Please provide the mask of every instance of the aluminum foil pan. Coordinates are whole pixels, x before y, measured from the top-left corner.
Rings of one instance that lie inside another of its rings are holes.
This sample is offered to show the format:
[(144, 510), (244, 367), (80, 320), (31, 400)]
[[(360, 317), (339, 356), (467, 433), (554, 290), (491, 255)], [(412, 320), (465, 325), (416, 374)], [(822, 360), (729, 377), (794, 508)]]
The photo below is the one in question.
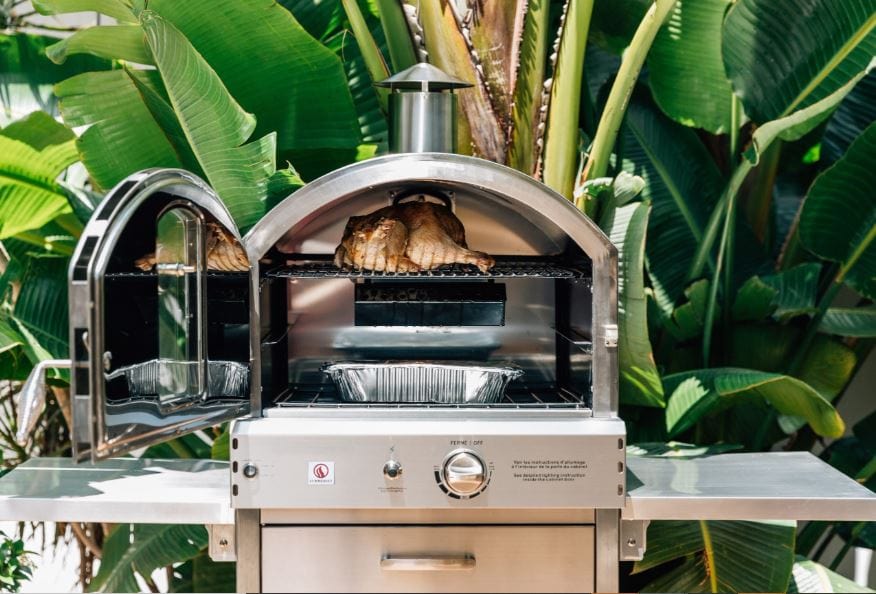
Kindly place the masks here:
[(449, 404), (494, 403), (501, 399), (509, 382), (524, 374), (517, 366), (473, 364), (431, 361), (394, 361), (390, 362), (339, 362), (325, 365), (322, 370), (333, 379), (342, 400), (354, 402), (403, 403), (438, 403)]
[[(154, 359), (140, 363), (119, 368), (105, 375), (107, 380), (125, 377), (130, 396), (146, 396), (159, 394), (161, 384), (175, 383), (188, 379), (187, 383), (194, 384), (194, 375), (197, 371), (197, 365), (189, 362)], [(208, 361), (207, 378), (207, 394), (211, 397), (224, 397), (243, 398), (248, 395), (249, 383), (249, 369), (247, 365), (232, 361)]]

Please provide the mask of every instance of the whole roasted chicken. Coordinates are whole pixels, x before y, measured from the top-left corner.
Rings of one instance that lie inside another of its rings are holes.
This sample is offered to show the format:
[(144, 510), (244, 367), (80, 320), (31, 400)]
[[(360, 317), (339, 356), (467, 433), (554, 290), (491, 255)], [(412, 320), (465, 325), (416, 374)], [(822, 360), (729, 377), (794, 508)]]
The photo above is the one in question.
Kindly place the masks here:
[[(241, 272), (250, 270), (247, 257), (240, 243), (219, 224), (208, 221), (205, 226), (206, 230), (206, 244), (207, 266), (208, 270), (228, 272)], [(146, 271), (152, 270), (156, 263), (155, 251), (135, 260), (135, 266), (141, 270)]]
[(420, 200), (385, 207), (366, 215), (351, 217), (347, 223), (341, 243), (336, 249), (334, 262), (337, 267), (390, 272), (412, 272), (434, 269), (445, 264), (473, 264), (485, 273), (496, 264), (494, 259), (486, 253), (469, 250), (466, 243), (464, 226), (448, 207), (425, 200), (425, 196), (421, 196)]

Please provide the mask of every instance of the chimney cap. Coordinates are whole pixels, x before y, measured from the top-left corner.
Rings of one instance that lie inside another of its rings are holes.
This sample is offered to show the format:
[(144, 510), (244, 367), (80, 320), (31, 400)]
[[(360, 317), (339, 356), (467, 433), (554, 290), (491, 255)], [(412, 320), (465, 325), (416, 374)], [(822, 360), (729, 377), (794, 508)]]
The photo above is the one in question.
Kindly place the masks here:
[(438, 68), (426, 63), (419, 63), (382, 81), (375, 83), (377, 87), (394, 89), (417, 90), (424, 92), (472, 87), (473, 85), (450, 76)]

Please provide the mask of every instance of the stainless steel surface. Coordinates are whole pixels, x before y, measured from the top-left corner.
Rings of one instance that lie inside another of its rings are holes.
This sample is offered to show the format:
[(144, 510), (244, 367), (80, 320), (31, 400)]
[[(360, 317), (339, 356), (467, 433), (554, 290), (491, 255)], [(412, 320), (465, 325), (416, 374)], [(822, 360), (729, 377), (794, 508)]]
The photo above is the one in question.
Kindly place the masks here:
[[(155, 359), (118, 368), (105, 375), (107, 380), (121, 377), (125, 379), (130, 393), (135, 396), (157, 395), (164, 376), (168, 368), (179, 367), (180, 371), (172, 372), (177, 375), (197, 373), (197, 368), (188, 362), (169, 360), (160, 360)], [(248, 396), (249, 378), (249, 367), (234, 361), (219, 361), (213, 360), (207, 362), (207, 384), (204, 398), (217, 397), (242, 398)]]
[(222, 525), (208, 525), (208, 554), (211, 560), (215, 562), (229, 562), (236, 561), (235, 528), (234, 524), (224, 524)]
[(457, 450), (448, 455), (443, 464), (442, 475), (444, 484), (450, 492), (459, 496), (469, 497), (481, 492), (486, 485), (488, 475), (488, 470), (486, 465), (474, 452), (467, 450)]
[[(108, 402), (102, 356), (108, 349), (105, 343), (105, 327), (112, 322), (105, 319), (106, 303), (105, 275), (114, 251), (123, 241), (130, 222), (140, 207), (149, 199), (157, 195), (168, 204), (183, 201), (192, 209), (210, 213), (235, 239), (240, 237), (231, 217), (219, 198), (202, 180), (184, 170), (161, 169), (144, 171), (129, 177), (109, 192), (86, 226), (72, 259), (69, 272), (70, 344), (74, 346), (71, 379), (71, 395), (74, 419), (73, 436), (74, 457), (81, 459), (90, 455), (95, 460), (113, 456), (248, 413), (249, 401), (224, 402), (193, 400), (169, 413), (162, 410), (158, 399), (114, 403)], [(77, 346), (84, 341), (83, 349)]]
[(325, 524), (364, 524), (368, 525), (383, 524), (429, 524), (440, 525), (469, 524), (476, 525), (509, 524), (529, 525), (534, 524), (593, 524), (595, 520), (595, 511), (591, 509), (573, 508), (539, 509), (535, 508), (523, 509), (499, 509), (483, 508), (461, 509), (435, 509), (431, 508), (415, 509), (318, 509), (271, 508), (262, 510), (261, 519), (264, 524), (320, 525)]
[(123, 458), (93, 463), (77, 463), (70, 459), (58, 458), (32, 458), (0, 478), (0, 519), (15, 521), (32, 521), (194, 524), (232, 524), (234, 516), (229, 501), (229, 463), (204, 460), (151, 460)]
[(620, 540), (619, 545), (621, 561), (638, 561), (643, 560), (647, 545), (646, 534), (647, 536), (647, 528), (650, 522), (646, 520), (624, 520), (623, 518), (620, 522)]
[(385, 571), (457, 571), (462, 570), (467, 571), (475, 569), (476, 559), (470, 556), (392, 556), (387, 555), (380, 560), (380, 568)]
[(593, 592), (609, 593), (610, 592), (619, 592), (619, 511), (615, 509), (596, 510), (595, 539), (596, 543), (595, 568), (595, 588)]
[(458, 119), (457, 114), (457, 98), (453, 93), (447, 92), (409, 92), (391, 93), (389, 97), (389, 150), (395, 153), (456, 152)]
[[(249, 462), (257, 465), (260, 473), (252, 480), (233, 480), (238, 494), (231, 497), (236, 508), (363, 509), (386, 509), (427, 508), (444, 509), (505, 508), (526, 509), (569, 508), (621, 508), (624, 500), (617, 487), (624, 482), (617, 465), (624, 462), (624, 425), (620, 420), (571, 417), (550, 417), (537, 411), (528, 416), (490, 414), (482, 418), (459, 411), (449, 414), (422, 408), (418, 410), (391, 410), (382, 416), (371, 416), (364, 421), (358, 413), (346, 416), (335, 410), (323, 410), (321, 415), (298, 415), (285, 418), (241, 419), (233, 425), (231, 459), (241, 468)], [(473, 451), (486, 464), (490, 485), (478, 496), (465, 499), (451, 497), (440, 488), (442, 464), (449, 453), (461, 448)], [(382, 475), (383, 464), (391, 457), (405, 467), (400, 479), (389, 482)], [(313, 477), (313, 468), (322, 463), (332, 470)]]
[[(496, 255), (561, 255), (572, 242), (590, 258), (593, 268), (592, 315), (594, 415), (600, 417), (617, 416), (617, 351), (605, 346), (604, 325), (617, 324), (616, 273), (616, 249), (594, 223), (582, 215), (565, 199), (531, 178), (504, 166), (471, 157), (432, 153), (394, 155), (367, 160), (335, 171), (309, 184), (279, 204), (246, 235), (245, 244), (251, 262), (256, 262), (275, 247), (287, 253), (332, 254), (348, 217), (389, 203), (392, 191), (425, 185), (453, 193), (458, 215), (472, 235), (467, 237), (470, 247)], [(257, 304), (253, 314), (253, 326), (258, 327), (261, 306)], [(258, 336), (253, 336), (253, 353), (259, 352)]]
[(47, 386), (45, 374), (49, 368), (61, 368), (70, 369), (72, 360), (66, 359), (51, 359), (38, 362), (31, 371), (27, 379), (18, 392), (16, 441), (21, 445), (25, 445), (34, 429), (41, 413), (45, 407)]
[[(592, 526), (547, 526), (393, 527), (385, 526), (363, 527), (330, 526), (318, 527), (267, 527), (262, 530), (262, 584), (265, 592), (590, 592), (594, 589), (594, 531)], [(387, 571), (381, 567), (381, 560), (387, 557), (426, 557), (476, 558), (475, 568), (464, 571)]]
[(261, 592), (261, 554), (262, 550), (260, 516), (260, 510), (237, 510), (235, 514), (235, 538), (237, 562), (236, 567), (236, 591), (241, 594)]
[(391, 480), (395, 480), (401, 477), (403, 470), (401, 464), (394, 460), (388, 460), (384, 465), (383, 470), (383, 474), (386, 479)]
[(501, 399), (508, 383), (522, 376), (524, 371), (512, 365), (491, 365), (446, 361), (385, 361), (381, 362), (342, 362), (329, 364), (322, 370), (331, 377), (342, 400), (355, 402), (462, 403), (491, 403)]
[(729, 519), (871, 521), (876, 520), (876, 494), (809, 453), (801, 452), (772, 452), (745, 454), (726, 454), (696, 458), (680, 458), (631, 456), (627, 458), (628, 472), (627, 480), (628, 494), (623, 513), (624, 518), (646, 520)]

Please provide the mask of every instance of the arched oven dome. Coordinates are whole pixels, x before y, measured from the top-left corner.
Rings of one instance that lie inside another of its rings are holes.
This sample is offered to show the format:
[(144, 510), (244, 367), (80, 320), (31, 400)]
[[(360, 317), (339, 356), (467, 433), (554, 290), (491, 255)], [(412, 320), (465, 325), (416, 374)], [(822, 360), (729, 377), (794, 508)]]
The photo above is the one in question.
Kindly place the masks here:
[(571, 240), (592, 261), (595, 268), (614, 256), (616, 250), (600, 229), (566, 200), (546, 186), (513, 169), (474, 157), (440, 153), (419, 153), (384, 156), (360, 162), (332, 172), (310, 183), (278, 204), (248, 233), (244, 241), (251, 260), (256, 262), (274, 248), (286, 253), (330, 254), (339, 241), (349, 216), (363, 214), (389, 204), (394, 194), (419, 189), (437, 191), (453, 196), (457, 214), (465, 226), (470, 247), (496, 255), (556, 255), (566, 252)]

